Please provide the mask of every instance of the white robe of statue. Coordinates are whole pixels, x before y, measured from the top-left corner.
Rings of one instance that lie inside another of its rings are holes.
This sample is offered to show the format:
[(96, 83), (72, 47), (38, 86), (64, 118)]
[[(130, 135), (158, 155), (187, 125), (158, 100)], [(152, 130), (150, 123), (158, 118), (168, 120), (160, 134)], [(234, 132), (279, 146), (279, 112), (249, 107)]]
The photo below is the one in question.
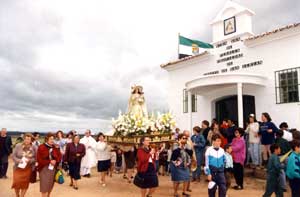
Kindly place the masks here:
[(141, 118), (143, 117), (147, 117), (148, 115), (146, 106), (145, 102), (145, 98), (143, 94), (134, 92), (133, 94), (132, 92), (130, 99), (129, 98), (128, 113), (131, 115), (136, 115)]
[(96, 157), (95, 149), (97, 144), (96, 140), (91, 136), (87, 137), (88, 136), (84, 136), (81, 140), (80, 138), (80, 143), (84, 144), (86, 149), (86, 153), (84, 157), (82, 158), (81, 165), (80, 173), (81, 175), (85, 175), (90, 174), (90, 171), (92, 167), (95, 167), (97, 162)]

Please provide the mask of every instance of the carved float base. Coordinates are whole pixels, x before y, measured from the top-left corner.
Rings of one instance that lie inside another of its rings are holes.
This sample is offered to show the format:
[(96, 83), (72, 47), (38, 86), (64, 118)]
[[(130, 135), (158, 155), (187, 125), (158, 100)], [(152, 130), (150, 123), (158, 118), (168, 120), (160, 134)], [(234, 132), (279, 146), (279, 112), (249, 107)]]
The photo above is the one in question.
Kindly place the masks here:
[(174, 142), (174, 141), (171, 134), (157, 134), (153, 135), (138, 135), (129, 137), (123, 136), (107, 136), (107, 142), (111, 144), (131, 145), (139, 144), (142, 137), (149, 137), (151, 140), (150, 144), (151, 143), (161, 143), (170, 142), (170, 143)]

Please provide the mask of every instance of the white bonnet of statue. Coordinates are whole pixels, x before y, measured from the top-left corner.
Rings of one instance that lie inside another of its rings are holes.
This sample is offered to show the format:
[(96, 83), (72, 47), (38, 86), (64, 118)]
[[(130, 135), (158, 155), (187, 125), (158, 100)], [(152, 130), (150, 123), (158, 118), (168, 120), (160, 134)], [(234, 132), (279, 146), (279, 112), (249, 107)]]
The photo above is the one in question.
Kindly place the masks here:
[(148, 115), (147, 109), (145, 101), (145, 99), (143, 91), (143, 87), (142, 86), (138, 86), (134, 85), (136, 86), (131, 87), (131, 95), (129, 100), (128, 109), (128, 113), (131, 115), (137, 115), (140, 117), (147, 117)]

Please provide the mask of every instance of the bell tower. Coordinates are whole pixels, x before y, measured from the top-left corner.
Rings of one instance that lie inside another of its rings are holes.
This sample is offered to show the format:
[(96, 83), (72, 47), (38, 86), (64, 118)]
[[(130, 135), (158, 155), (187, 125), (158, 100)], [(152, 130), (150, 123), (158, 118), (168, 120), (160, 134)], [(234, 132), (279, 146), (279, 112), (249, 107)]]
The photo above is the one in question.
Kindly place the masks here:
[(215, 18), (211, 23), (213, 35), (213, 43), (217, 43), (238, 36), (242, 38), (251, 36), (253, 35), (252, 28), (252, 17), (255, 13), (249, 9), (242, 6), (232, 1), (228, 0), (225, 5)]

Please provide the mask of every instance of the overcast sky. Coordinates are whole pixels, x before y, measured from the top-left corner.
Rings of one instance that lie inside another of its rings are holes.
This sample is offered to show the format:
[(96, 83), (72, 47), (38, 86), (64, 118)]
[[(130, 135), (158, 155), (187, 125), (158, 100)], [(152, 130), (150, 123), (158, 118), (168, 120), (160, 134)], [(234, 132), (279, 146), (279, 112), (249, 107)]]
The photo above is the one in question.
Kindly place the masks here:
[[(165, 71), (160, 69), (160, 64), (176, 59), (177, 53), (178, 32), (188, 37), (208, 42), (212, 40), (210, 23), (224, 5), (227, 0), (187, 0), (183, 1), (169, 0), (154, 0), (150, 1), (142, 0), (111, 0), (107, 1), (95, 0), (0, 0), (0, 127), (6, 127), (11, 130), (34, 131), (55, 131), (59, 129), (67, 130), (75, 129), (81, 131), (90, 127), (94, 132), (110, 130), (111, 117), (116, 117), (119, 110), (126, 111), (130, 91), (130, 85), (139, 84), (143, 86), (149, 111), (156, 110), (164, 111), (168, 109), (166, 97), (167, 91), (167, 75)], [(300, 22), (300, 0), (262, 0), (235, 0), (239, 3), (253, 10), (256, 14), (253, 19), (253, 28), (255, 34), (293, 23)]]

